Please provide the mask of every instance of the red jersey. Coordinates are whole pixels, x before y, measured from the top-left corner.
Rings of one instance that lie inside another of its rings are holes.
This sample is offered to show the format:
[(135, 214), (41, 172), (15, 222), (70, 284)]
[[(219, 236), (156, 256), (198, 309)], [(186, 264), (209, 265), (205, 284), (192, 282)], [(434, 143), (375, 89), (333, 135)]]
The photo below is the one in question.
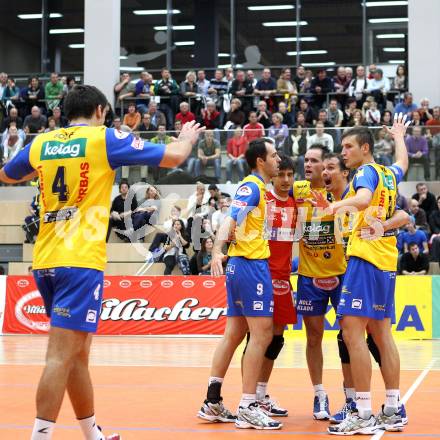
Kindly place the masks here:
[(296, 204), (293, 198), (289, 196), (286, 200), (283, 200), (272, 191), (266, 193), (267, 213), (267, 229), (269, 233), (269, 240), (270, 254), (269, 263), (272, 279), (278, 279), (289, 280), (291, 272), (292, 252), (297, 214)]

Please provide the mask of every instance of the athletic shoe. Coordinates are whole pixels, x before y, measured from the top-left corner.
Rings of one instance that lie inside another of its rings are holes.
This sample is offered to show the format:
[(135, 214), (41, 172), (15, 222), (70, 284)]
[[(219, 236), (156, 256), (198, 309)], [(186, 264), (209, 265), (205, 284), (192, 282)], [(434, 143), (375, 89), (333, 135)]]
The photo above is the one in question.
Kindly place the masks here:
[(203, 405), (200, 410), (197, 414), (197, 416), (205, 420), (212, 422), (217, 422), (230, 423), (236, 421), (236, 416), (231, 413), (223, 404), (222, 400), (216, 403), (210, 402), (209, 400), (205, 400)]
[[(113, 434), (109, 436), (107, 436), (106, 435), (105, 440), (122, 440), (122, 437), (118, 434)], [(102, 430), (100, 426), (97, 426), (100, 432), (101, 431), (102, 433)]]
[(249, 407), (239, 407), (237, 414), (237, 418), (234, 425), (238, 428), (246, 429), (269, 430), (274, 430), (281, 429), (283, 425), (279, 422), (272, 419), (265, 414), (260, 408), (257, 402), (256, 402), (249, 405)]
[(330, 417), (330, 423), (337, 424), (343, 422), (350, 412), (356, 409), (356, 403), (350, 398), (348, 398), (343, 406), (339, 412)]
[(267, 415), (271, 417), (284, 417), (288, 416), (288, 410), (280, 407), (275, 399), (271, 399), (269, 395), (266, 395), (264, 399), (258, 401), (259, 408)]
[(378, 427), (376, 424), (376, 419), (372, 414), (368, 420), (363, 419), (359, 417), (357, 409), (355, 409), (348, 414), (344, 421), (336, 425), (332, 425), (328, 427), (327, 432), (334, 435), (353, 435), (357, 434), (372, 435), (377, 431)]
[(407, 425), (408, 423), (408, 418), (406, 413), (406, 409), (404, 404), (400, 402), (398, 402), (398, 414), (401, 416), (403, 425)]
[(383, 429), (389, 432), (396, 432), (403, 431), (404, 426), (401, 415), (398, 412), (388, 417), (384, 412), (384, 406), (383, 404), (381, 410), (376, 419), (378, 428)]
[(321, 397), (315, 396), (314, 398), (313, 413), (313, 417), (317, 420), (327, 420), (330, 418), (329, 401), (328, 397), (326, 394), (325, 397)]

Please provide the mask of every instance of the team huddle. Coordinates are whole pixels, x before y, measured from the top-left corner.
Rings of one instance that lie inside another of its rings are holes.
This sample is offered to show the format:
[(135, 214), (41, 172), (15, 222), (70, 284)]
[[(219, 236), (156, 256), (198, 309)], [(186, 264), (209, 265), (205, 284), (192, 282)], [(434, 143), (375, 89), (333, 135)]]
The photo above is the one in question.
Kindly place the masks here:
[[(240, 183), (232, 204), (230, 214), (220, 228), (214, 247), (211, 269), (214, 276), (221, 275), (226, 257), (227, 321), (224, 336), (214, 354), (206, 399), (197, 415), (201, 418), (211, 422), (233, 422), (237, 428), (280, 429), (282, 424), (277, 417), (286, 417), (289, 411), (281, 407), (269, 395), (267, 388), (274, 363), (284, 344), (283, 332), (287, 324), (296, 323), (297, 314), (302, 315), (307, 335), (306, 359), (314, 392), (313, 417), (318, 420), (329, 420), (328, 433), (339, 435), (372, 434), (378, 430), (401, 431), (408, 420), (399, 392), (400, 359), (390, 330), (395, 318), (394, 294), (397, 264), (396, 229), (408, 222), (408, 215), (396, 206), (397, 188), (408, 168), (408, 157), (404, 137), (409, 122), (400, 113), (389, 131), (396, 143), (396, 161), (390, 168), (376, 164), (373, 157), (374, 142), (369, 129), (358, 127), (346, 131), (342, 137), (342, 155), (331, 153), (323, 145), (314, 145), (306, 151), (304, 168), (305, 180), (294, 182), (294, 163), (288, 156), (279, 156), (271, 140), (259, 139), (250, 143), (246, 158), (252, 173)], [(323, 364), (322, 343), (325, 315), (329, 306), (329, 300), (337, 315), (341, 329), (337, 337), (346, 403), (339, 412), (331, 414), (328, 396), (323, 386)], [(225, 407), (221, 395), (222, 384), (235, 350), (247, 338), (242, 360), (242, 396), (235, 415)], [(377, 415), (373, 414), (371, 402), (371, 354), (379, 365), (386, 389), (385, 401)], [(297, 293), (294, 302), (290, 283), (292, 243), (299, 240), (299, 259)], [(230, 242), (228, 257), (220, 252), (225, 242)], [(270, 181), (273, 188), (268, 192), (265, 187)]]

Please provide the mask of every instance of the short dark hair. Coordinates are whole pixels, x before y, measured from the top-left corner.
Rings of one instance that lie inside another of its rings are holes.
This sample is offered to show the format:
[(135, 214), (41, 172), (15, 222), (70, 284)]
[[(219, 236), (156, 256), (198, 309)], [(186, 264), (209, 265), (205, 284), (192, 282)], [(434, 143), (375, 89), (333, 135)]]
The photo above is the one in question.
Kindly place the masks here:
[(408, 250), (410, 250), (412, 247), (417, 246), (415, 247), (419, 248), (418, 244), (415, 242), (410, 242), (408, 246)]
[(247, 150), (245, 156), (247, 163), (251, 170), (256, 169), (257, 158), (261, 158), (265, 161), (267, 156), (267, 151), (266, 144), (267, 140), (263, 138), (259, 138), (251, 141)]
[(72, 89), (66, 96), (64, 100), (64, 111), (66, 116), (69, 121), (81, 117), (88, 119), (92, 117), (98, 106), (102, 106), (103, 111), (108, 104), (108, 102), (105, 96), (99, 89), (94, 86), (88, 85), (75, 85)]
[(128, 180), (124, 179), (123, 178), (120, 182), (118, 188), (119, 186), (119, 190), (120, 190), (122, 185), (127, 185), (129, 189), (130, 187)]
[(340, 171), (350, 171), (346, 166), (343, 159), (342, 155), (337, 153), (331, 152), (324, 155), (324, 160), (327, 159), (329, 160), (335, 158), (338, 160)]
[(371, 155), (374, 153), (374, 139), (372, 133), (368, 128), (364, 127), (354, 127), (344, 132), (341, 138), (341, 142), (347, 137), (354, 136), (359, 145), (368, 144)]
[(427, 186), (428, 185), (424, 182), (420, 182), (416, 184), (416, 189), (417, 189), (423, 186)]
[(279, 164), (279, 171), (286, 170), (292, 170), (295, 174), (295, 165), (292, 159), (288, 156), (283, 153), (278, 153), (281, 160)]
[(321, 152), (321, 159), (323, 160), (325, 157), (325, 155), (330, 153), (330, 149), (326, 146), (321, 144), (319, 144), (315, 143), (317, 144), (313, 144), (307, 149), (309, 150), (313, 149), (320, 150)]

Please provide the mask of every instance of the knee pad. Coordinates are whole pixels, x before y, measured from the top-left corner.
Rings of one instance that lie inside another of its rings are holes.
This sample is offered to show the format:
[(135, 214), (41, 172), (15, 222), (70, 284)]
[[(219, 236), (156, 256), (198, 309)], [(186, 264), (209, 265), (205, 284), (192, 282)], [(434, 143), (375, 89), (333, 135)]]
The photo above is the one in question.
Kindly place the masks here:
[(338, 346), (341, 363), (346, 364), (350, 364), (350, 358), (348, 350), (342, 335), (342, 330), (340, 330), (337, 336)]
[(267, 348), (265, 355), (265, 357), (271, 360), (276, 360), (283, 347), (284, 343), (284, 337), (281, 335), (274, 335), (272, 340), (268, 347)]
[(251, 333), (247, 332), (246, 337), (246, 342), (243, 352), (243, 356), (246, 352), (246, 351), (250, 338), (250, 334)]
[(379, 350), (371, 334), (368, 334), (366, 341), (370, 352), (375, 360), (377, 362), (380, 367), (381, 365), (381, 359)]

